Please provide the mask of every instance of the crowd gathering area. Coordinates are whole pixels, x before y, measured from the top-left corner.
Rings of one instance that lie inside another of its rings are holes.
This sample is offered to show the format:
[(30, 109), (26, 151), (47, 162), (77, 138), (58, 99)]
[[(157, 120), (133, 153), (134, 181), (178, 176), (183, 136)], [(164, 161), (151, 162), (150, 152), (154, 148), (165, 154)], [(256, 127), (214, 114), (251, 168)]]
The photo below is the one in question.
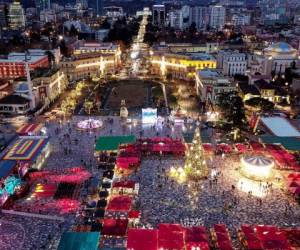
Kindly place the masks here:
[[(0, 192), (0, 205), (2, 209), (0, 221), (0, 248), (5, 250), (12, 249), (45, 249), (74, 250), (78, 249), (129, 250), (195, 250), (218, 249), (222, 250), (239, 249), (259, 250), (270, 249), (293, 250), (300, 249), (300, 165), (298, 161), (298, 152), (287, 149), (282, 144), (271, 144), (254, 141), (243, 143), (219, 143), (195, 142), (195, 135), (200, 123), (194, 122), (177, 124), (166, 119), (153, 124), (143, 124), (138, 121), (129, 124), (116, 117), (96, 117), (87, 119), (78, 115), (66, 120), (58, 115), (48, 119), (44, 124), (25, 124), (17, 129), (17, 136), (10, 146), (1, 153), (0, 170), (1, 187)], [(208, 171), (206, 176), (197, 181), (192, 181), (184, 177), (185, 165), (189, 156), (197, 159), (198, 155), (188, 155), (192, 147), (197, 148)], [(184, 135), (187, 125), (192, 135), (192, 140), (188, 140)]]

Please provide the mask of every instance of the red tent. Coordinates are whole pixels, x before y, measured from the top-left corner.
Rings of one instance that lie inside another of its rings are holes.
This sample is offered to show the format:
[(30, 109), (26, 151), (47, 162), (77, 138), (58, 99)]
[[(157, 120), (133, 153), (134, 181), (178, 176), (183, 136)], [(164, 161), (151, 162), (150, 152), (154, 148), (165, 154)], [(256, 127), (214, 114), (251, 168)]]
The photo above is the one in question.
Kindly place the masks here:
[(125, 180), (127, 181), (122, 181), (114, 182), (112, 186), (114, 188), (123, 188), (134, 189), (135, 185), (135, 182), (130, 180)]
[(213, 151), (213, 147), (212, 144), (208, 143), (203, 143), (202, 145), (205, 152), (210, 153), (214, 152)]
[(209, 250), (209, 239), (206, 228), (204, 227), (199, 227), (201, 226), (197, 227), (185, 228), (185, 237), (186, 249), (189, 250), (194, 249), (197, 247), (201, 249), (202, 250)]
[(281, 229), (281, 230), (285, 235), (290, 246), (296, 249), (300, 248), (300, 228), (295, 228), (291, 229)]
[(294, 179), (300, 178), (300, 173), (294, 172), (292, 174), (291, 172), (288, 176), (289, 179), (293, 179), (296, 178)]
[(244, 153), (248, 150), (247, 149), (246, 145), (245, 145), (241, 143), (236, 143), (235, 146), (239, 153)]
[(233, 249), (231, 242), (231, 240), (227, 229), (225, 225), (223, 224), (216, 224), (215, 226), (214, 224), (214, 229), (216, 236), (217, 245), (220, 250), (229, 250)]
[(102, 234), (104, 235), (115, 236), (125, 236), (126, 234), (128, 223), (128, 219), (104, 219), (103, 224)]
[(157, 250), (158, 248), (158, 230), (142, 229), (136, 229), (132, 228), (128, 230), (127, 249), (134, 250)]
[(130, 167), (131, 166), (138, 165), (140, 161), (139, 157), (133, 156), (129, 156), (131, 157), (118, 157), (116, 161), (117, 166), (120, 168), (124, 168), (126, 169)]
[(299, 195), (300, 193), (300, 187), (299, 186), (297, 187), (289, 187), (289, 191), (294, 195)]
[(159, 225), (158, 236), (158, 248), (166, 249), (179, 250), (183, 250), (184, 248), (184, 231), (181, 225), (175, 224), (161, 224)]
[(132, 199), (130, 196), (123, 195), (121, 196), (116, 196), (114, 197), (110, 200), (106, 209), (108, 211), (129, 211), (131, 209)]
[(252, 141), (251, 143), (250, 141), (250, 145), (254, 151), (260, 151), (264, 150), (264, 148), (263, 144), (260, 144), (262, 143)]
[(128, 218), (134, 219), (135, 218), (139, 218), (140, 216), (140, 211), (136, 210), (130, 210), (128, 214)]
[(43, 126), (42, 124), (26, 124), (22, 126), (16, 131), (19, 135), (23, 136), (28, 135), (35, 135), (40, 132), (40, 131)]

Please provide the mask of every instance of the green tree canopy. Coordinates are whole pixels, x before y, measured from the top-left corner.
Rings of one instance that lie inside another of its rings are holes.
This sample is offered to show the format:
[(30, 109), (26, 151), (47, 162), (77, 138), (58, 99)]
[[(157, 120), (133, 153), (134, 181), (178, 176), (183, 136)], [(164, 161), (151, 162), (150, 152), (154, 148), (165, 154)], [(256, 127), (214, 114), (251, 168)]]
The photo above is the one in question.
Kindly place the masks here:
[(256, 97), (249, 99), (245, 101), (245, 104), (249, 106), (254, 107), (260, 110), (261, 111), (265, 112), (272, 111), (274, 108), (274, 103), (266, 99), (259, 97)]

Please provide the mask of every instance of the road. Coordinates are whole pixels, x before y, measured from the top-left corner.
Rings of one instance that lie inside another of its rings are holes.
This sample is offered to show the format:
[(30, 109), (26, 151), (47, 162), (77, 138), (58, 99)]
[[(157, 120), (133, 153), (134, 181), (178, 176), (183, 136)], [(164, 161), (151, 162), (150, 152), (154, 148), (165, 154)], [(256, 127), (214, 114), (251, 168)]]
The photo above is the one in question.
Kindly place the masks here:
[(140, 24), (138, 35), (135, 37), (131, 46), (128, 53), (129, 55), (126, 60), (125, 65), (125, 66), (121, 71), (119, 76), (122, 80), (123, 79), (130, 77), (136, 78), (142, 75), (146, 75), (146, 70), (144, 66), (145, 62), (145, 58), (147, 57), (149, 53), (149, 49), (148, 45), (144, 42), (144, 37), (146, 29), (146, 26), (148, 22), (148, 12), (144, 11), (143, 17)]

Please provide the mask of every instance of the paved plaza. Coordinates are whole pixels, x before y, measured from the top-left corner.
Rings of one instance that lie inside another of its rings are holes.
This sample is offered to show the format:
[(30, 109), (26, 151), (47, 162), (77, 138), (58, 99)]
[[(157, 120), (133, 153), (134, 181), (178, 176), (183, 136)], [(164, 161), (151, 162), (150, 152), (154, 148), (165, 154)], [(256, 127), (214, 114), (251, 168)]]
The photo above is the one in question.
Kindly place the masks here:
[(178, 167), (184, 164), (182, 160), (170, 159), (147, 159), (143, 161), (140, 170), (131, 178), (140, 183), (139, 198), (138, 198), (142, 213), (142, 224), (147, 227), (155, 227), (161, 223), (181, 223), (188, 226), (197, 225), (203, 225), (211, 228), (214, 224), (223, 223), (232, 229), (237, 228), (242, 224), (272, 224), (280, 226), (300, 226), (300, 215), (299, 206), (292, 197), (287, 195), (276, 180), (269, 188), (265, 187), (266, 184), (257, 182), (257, 188), (253, 187), (253, 193), (249, 194), (243, 186), (247, 185), (246, 180), (239, 172), (239, 156), (228, 156), (224, 158), (217, 156), (212, 159), (207, 161), (212, 173), (216, 174), (214, 177), (201, 181), (197, 187), (191, 187), (186, 183), (181, 184), (169, 177), (169, 171), (171, 167)]
[[(177, 168), (184, 166), (184, 159), (180, 158), (151, 156), (143, 158), (141, 166), (136, 173), (129, 177), (140, 184), (139, 192), (136, 203), (141, 211), (141, 226), (154, 229), (160, 223), (180, 223), (187, 226), (203, 225), (209, 228), (218, 223), (226, 224), (235, 238), (237, 228), (242, 224), (273, 224), (279, 226), (300, 226), (300, 212), (297, 204), (293, 198), (287, 194), (283, 188), (282, 181), (283, 177), (279, 174), (269, 183), (256, 183), (256, 187), (251, 186), (242, 176), (239, 171), (240, 159), (238, 155), (219, 155), (215, 156), (207, 156), (207, 163), (210, 169), (210, 177), (194, 186), (178, 182), (170, 177), (169, 172), (171, 167)], [(138, 124), (123, 124), (118, 117), (92, 117), (103, 121), (103, 128), (93, 131), (86, 131), (78, 130), (76, 126), (77, 122), (87, 118), (83, 116), (76, 116), (71, 119), (63, 121), (56, 120), (45, 123), (50, 137), (51, 153), (43, 169), (58, 172), (78, 166), (84, 166), (95, 176), (102, 177), (102, 171), (98, 169), (94, 157), (94, 144), (97, 137), (107, 135), (121, 135), (134, 134), (137, 138), (142, 137), (168, 136), (174, 138), (182, 138), (182, 127), (165, 122), (155, 126)], [(60, 222), (45, 219), (6, 215), (2, 217), (0, 229), (12, 241), (4, 243), (5, 249), (15, 249), (12, 235), (25, 241), (17, 242), (27, 249), (51, 249), (51, 244), (56, 244), (62, 229), (70, 229), (76, 220), (76, 214), (82, 209), (79, 205), (77, 210), (61, 215), (67, 222), (60, 226)], [(27, 206), (25, 198), (16, 202), (15, 210), (26, 212)], [(6, 230), (5, 224), (13, 224), (15, 235), (10, 229)], [(250, 193), (249, 184), (253, 189)]]

